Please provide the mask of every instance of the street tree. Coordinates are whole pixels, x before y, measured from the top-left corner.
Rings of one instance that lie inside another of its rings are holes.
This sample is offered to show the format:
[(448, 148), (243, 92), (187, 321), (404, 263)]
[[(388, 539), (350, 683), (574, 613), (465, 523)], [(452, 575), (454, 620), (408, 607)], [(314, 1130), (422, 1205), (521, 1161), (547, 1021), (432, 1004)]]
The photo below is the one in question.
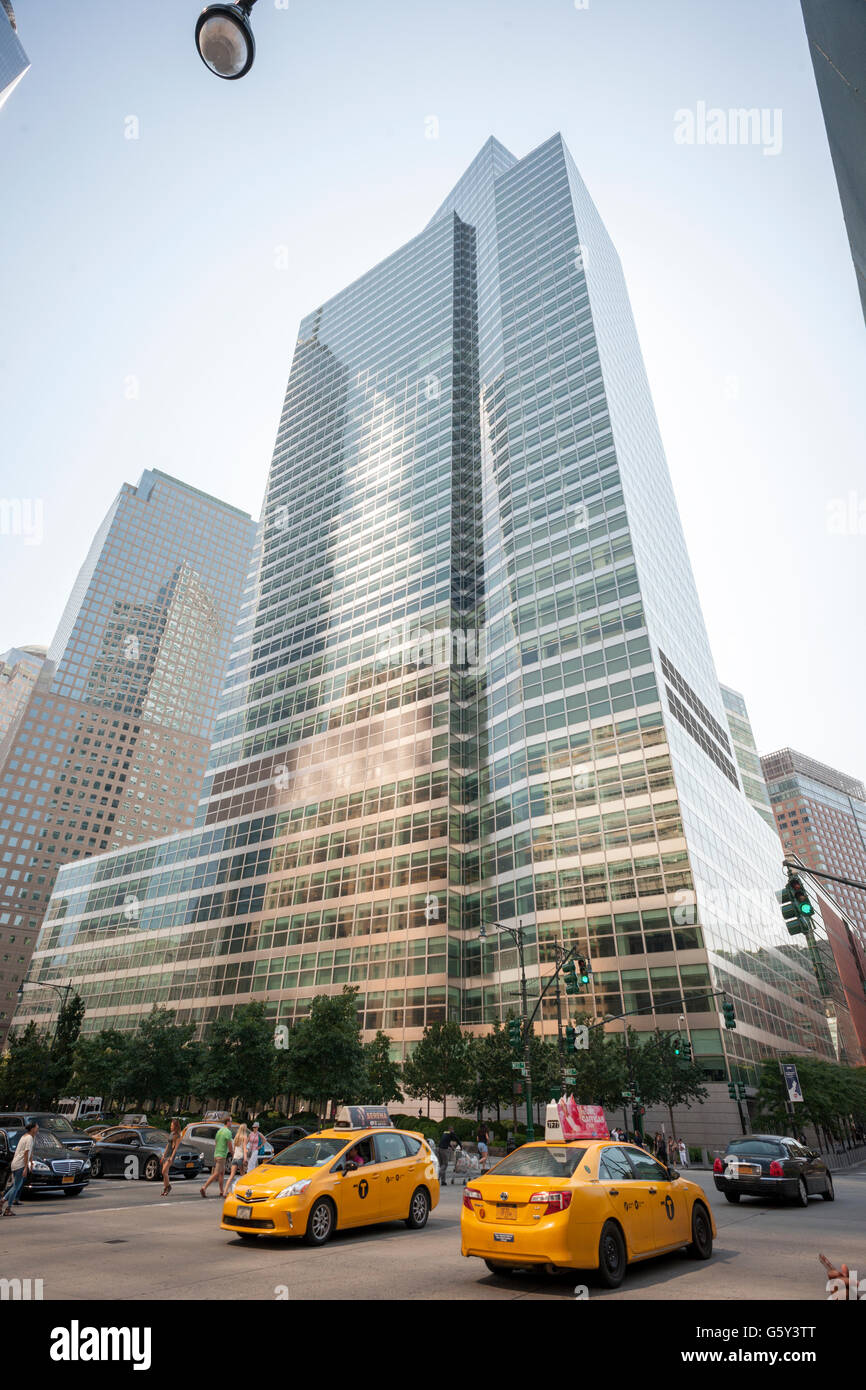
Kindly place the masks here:
[(214, 1020), (204, 1043), (202, 1060), (192, 1084), (196, 1094), (210, 1098), (225, 1108), (236, 1098), (242, 1110), (253, 1109), (273, 1095), (274, 1086), (274, 1027), (267, 1019), (264, 1003), (252, 1002), (236, 1008), (230, 1018)]
[(129, 1094), (141, 1107), (151, 1098), (156, 1109), (162, 1108), (160, 1103), (189, 1092), (191, 1078), (199, 1064), (200, 1048), (193, 1041), (195, 1024), (179, 1025), (174, 1022), (176, 1016), (174, 1011), (155, 1006), (150, 1014), (145, 1017), (131, 1040), (127, 1078)]
[(51, 1046), (52, 1080), (55, 1100), (69, 1089), (73, 1073), (74, 1050), (79, 1038), (85, 1013), (85, 1004), (80, 995), (76, 992), (66, 997), (60, 1009)]
[(357, 1003), (358, 988), (345, 986), (339, 996), (318, 995), (312, 999), (308, 1016), (300, 1020), (290, 1035), (286, 1056), (285, 1081), (288, 1090), (313, 1102), (320, 1108), (329, 1100), (335, 1105), (363, 1102), (366, 1079), (365, 1055), (361, 1040)]
[(412, 1097), (426, 1100), (428, 1115), (431, 1101), (445, 1103), (449, 1096), (459, 1097), (465, 1094), (470, 1081), (469, 1042), (455, 1021), (436, 1021), (426, 1027), (412, 1054), (403, 1064), (403, 1083), (405, 1091)]
[(106, 1110), (114, 1099), (123, 1100), (128, 1092), (128, 1075), (135, 1035), (114, 1029), (106, 1029), (78, 1037), (73, 1054), (71, 1090), (75, 1094), (100, 1096)]
[(32, 1020), (24, 1029), (11, 1032), (7, 1040), (7, 1047), (0, 1065), (0, 1101), (7, 1106), (34, 1106), (39, 1109), (49, 1108), (54, 1094), (54, 1070), (51, 1057), (51, 1041), (50, 1034), (38, 1028)]
[(467, 1041), (468, 1080), (465, 1089), (460, 1096), (460, 1110), (481, 1113), (485, 1109), (495, 1109), (497, 1122), (501, 1121), (501, 1107), (511, 1105), (512, 1101), (514, 1073), (511, 1066), (515, 1056), (505, 1030), (497, 1019), (491, 1032), (480, 1037), (472, 1036)]
[(672, 1136), (676, 1138), (673, 1108), (684, 1104), (689, 1109), (694, 1101), (701, 1105), (708, 1095), (703, 1073), (694, 1061), (686, 1061), (675, 1050), (675, 1035), (656, 1030), (653, 1034), (634, 1035), (630, 1045), (632, 1056), (632, 1073), (642, 1102), (646, 1105), (664, 1104), (668, 1110)]
[(402, 1069), (399, 1063), (392, 1060), (390, 1055), (391, 1039), (383, 1030), (377, 1030), (374, 1039), (364, 1045), (365, 1088), (364, 1097), (372, 1104), (384, 1105), (402, 1098)]
[(577, 1028), (586, 1028), (587, 1047), (571, 1051), (567, 1055), (568, 1065), (576, 1073), (575, 1096), (582, 1104), (597, 1104), (612, 1110), (622, 1105), (622, 1092), (628, 1088), (628, 1070), (625, 1048), (619, 1034), (607, 1034), (602, 1027), (591, 1027), (589, 1015), (581, 1015), (576, 1020)]

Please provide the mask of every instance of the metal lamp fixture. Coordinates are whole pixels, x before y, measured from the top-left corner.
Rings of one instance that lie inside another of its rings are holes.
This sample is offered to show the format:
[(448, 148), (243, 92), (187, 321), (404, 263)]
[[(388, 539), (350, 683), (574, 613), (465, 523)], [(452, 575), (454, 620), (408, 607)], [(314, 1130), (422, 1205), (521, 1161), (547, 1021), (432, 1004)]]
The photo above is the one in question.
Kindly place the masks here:
[(252, 66), (255, 55), (255, 43), (249, 18), (250, 12), (257, 0), (239, 0), (239, 3), (218, 3), (207, 5), (198, 17), (195, 32), (196, 47), (202, 60), (213, 74), (227, 80), (235, 80), (245, 76)]

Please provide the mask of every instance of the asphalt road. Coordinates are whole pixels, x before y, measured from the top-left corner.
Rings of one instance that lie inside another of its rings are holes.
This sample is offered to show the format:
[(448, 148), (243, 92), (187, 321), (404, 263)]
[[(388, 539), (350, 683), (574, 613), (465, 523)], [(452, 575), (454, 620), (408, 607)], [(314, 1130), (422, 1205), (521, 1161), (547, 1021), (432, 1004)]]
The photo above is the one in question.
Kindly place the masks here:
[[(159, 1199), (159, 1185), (118, 1179), (95, 1180), (80, 1197), (46, 1196), (22, 1202), (14, 1217), (0, 1220), (0, 1277), (42, 1279), (44, 1300), (309, 1300), (316, 1299), (379, 1300), (574, 1300), (579, 1274), (491, 1276), (481, 1261), (461, 1257), (459, 1232), (461, 1187), (446, 1187), (425, 1231), (411, 1232), (400, 1223), (337, 1234), (327, 1246), (314, 1250), (299, 1242), (247, 1242), (219, 1229), (220, 1199), (201, 1200), (197, 1183), (177, 1182), (169, 1199)], [(832, 1204), (813, 1197), (807, 1209), (748, 1199), (733, 1207), (714, 1190), (711, 1173), (689, 1173), (707, 1192), (719, 1230), (712, 1260), (698, 1263), (680, 1253), (632, 1266), (621, 1289), (607, 1292), (589, 1282), (590, 1300), (826, 1300), (825, 1277), (817, 1258), (819, 1251), (866, 1273), (866, 1167), (835, 1177), (837, 1200)]]

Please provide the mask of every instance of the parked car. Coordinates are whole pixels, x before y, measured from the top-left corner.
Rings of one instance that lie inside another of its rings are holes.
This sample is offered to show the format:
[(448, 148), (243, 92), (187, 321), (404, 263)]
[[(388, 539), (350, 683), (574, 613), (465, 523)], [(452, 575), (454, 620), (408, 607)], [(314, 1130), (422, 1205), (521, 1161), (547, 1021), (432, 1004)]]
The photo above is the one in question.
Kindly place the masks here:
[(792, 1199), (805, 1208), (811, 1195), (821, 1195), (827, 1202), (835, 1199), (832, 1176), (823, 1157), (792, 1138), (772, 1135), (750, 1135), (730, 1141), (723, 1158), (716, 1158), (713, 1166), (715, 1186), (729, 1202), (738, 1203), (743, 1195)]
[[(90, 1180), (92, 1169), (88, 1156), (74, 1157), (55, 1134), (47, 1127), (37, 1132), (33, 1148), (33, 1167), (25, 1181), (21, 1195), (37, 1192), (60, 1191), (69, 1196), (79, 1195)], [(8, 1175), (17, 1144), (25, 1132), (23, 1128), (4, 1128), (0, 1132), (0, 1176), (5, 1166)], [(0, 1184), (6, 1185), (1, 1175)]]
[(0, 1112), (0, 1128), (22, 1130), (34, 1121), (38, 1124), (41, 1132), (50, 1131), (67, 1150), (76, 1157), (88, 1158), (94, 1141), (85, 1131), (74, 1128), (65, 1116), (49, 1112), (16, 1111), (14, 1112)]
[[(216, 1134), (222, 1123), (210, 1120), (190, 1122), (182, 1131), (182, 1140), (186, 1146), (194, 1149), (202, 1156), (204, 1167), (207, 1171), (212, 1171), (214, 1164), (214, 1153)], [(273, 1157), (274, 1150), (267, 1138), (260, 1152), (260, 1163), (266, 1162)], [(238, 1123), (226, 1121), (232, 1134), (236, 1133), (239, 1127)]]
[(306, 1136), (311, 1132), (306, 1128), (298, 1125), (286, 1125), (270, 1132), (266, 1137), (266, 1141), (271, 1147), (274, 1154), (279, 1153), (289, 1145)]
[[(120, 1127), (108, 1131), (95, 1143), (91, 1158), (92, 1177), (113, 1176), (135, 1177), (153, 1181), (161, 1176), (163, 1153), (170, 1139), (167, 1132), (149, 1128)], [(188, 1144), (182, 1142), (177, 1149), (170, 1171), (170, 1177), (196, 1178), (203, 1170), (201, 1155)]]

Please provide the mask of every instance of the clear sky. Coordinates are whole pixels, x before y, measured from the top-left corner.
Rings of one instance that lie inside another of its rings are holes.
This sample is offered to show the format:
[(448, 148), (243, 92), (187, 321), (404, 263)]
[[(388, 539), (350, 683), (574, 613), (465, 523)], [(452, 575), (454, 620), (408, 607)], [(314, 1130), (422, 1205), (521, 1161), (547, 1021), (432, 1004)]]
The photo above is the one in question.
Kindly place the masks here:
[[(121, 483), (157, 466), (258, 516), (298, 321), (307, 312), (419, 232), (490, 133), (520, 157), (561, 129), (621, 255), (720, 678), (746, 695), (761, 752), (788, 744), (865, 778), (863, 603), (866, 544), (866, 336), (798, 0), (564, 0), (260, 0), (252, 14), (259, 49), (251, 74), (234, 84), (208, 74), (193, 48), (196, 0), (15, 0), (19, 33), (33, 65), (0, 114), (0, 199), (3, 251), (0, 296), (0, 497), (41, 502), (43, 537), (0, 534), (0, 647), (49, 641), (93, 533)], [(676, 112), (766, 107), (774, 154), (758, 144), (678, 143)]]

